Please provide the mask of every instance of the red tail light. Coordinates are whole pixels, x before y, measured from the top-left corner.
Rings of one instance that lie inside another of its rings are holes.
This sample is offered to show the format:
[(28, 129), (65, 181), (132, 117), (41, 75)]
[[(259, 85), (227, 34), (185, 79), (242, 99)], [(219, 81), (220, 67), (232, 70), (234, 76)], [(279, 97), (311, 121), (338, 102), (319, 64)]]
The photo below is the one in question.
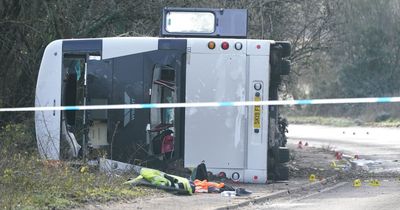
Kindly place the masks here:
[(227, 42), (222, 42), (221, 47), (223, 50), (227, 50), (229, 47), (229, 43)]

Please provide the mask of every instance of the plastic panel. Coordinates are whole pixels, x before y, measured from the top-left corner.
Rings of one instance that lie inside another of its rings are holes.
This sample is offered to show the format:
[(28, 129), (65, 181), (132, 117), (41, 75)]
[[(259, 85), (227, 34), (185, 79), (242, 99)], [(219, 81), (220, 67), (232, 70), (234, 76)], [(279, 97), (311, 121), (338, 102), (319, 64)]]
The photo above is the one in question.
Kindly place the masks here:
[[(39, 72), (36, 89), (35, 106), (39, 107), (44, 106), (61, 106), (61, 80), (62, 58), (62, 40), (58, 40), (52, 42), (46, 47)], [(35, 111), (35, 121), (36, 135), (40, 156), (45, 159), (58, 160), (60, 153), (60, 111)]]

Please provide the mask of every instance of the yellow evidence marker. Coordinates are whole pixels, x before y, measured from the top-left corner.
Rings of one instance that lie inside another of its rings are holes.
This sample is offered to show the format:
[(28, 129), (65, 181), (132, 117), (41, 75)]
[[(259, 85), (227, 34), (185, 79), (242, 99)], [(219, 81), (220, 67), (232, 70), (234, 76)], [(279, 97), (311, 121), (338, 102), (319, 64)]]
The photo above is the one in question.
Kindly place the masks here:
[(87, 166), (82, 166), (80, 169), (81, 174), (82, 173), (86, 173), (89, 172), (89, 167)]
[(361, 187), (361, 180), (359, 179), (357, 179), (353, 181), (353, 187)]
[(313, 174), (312, 173), (309, 177), (309, 181), (312, 182), (314, 182), (316, 180), (316, 176)]
[(371, 179), (369, 183), (370, 186), (380, 186), (380, 184), (379, 180), (375, 179)]

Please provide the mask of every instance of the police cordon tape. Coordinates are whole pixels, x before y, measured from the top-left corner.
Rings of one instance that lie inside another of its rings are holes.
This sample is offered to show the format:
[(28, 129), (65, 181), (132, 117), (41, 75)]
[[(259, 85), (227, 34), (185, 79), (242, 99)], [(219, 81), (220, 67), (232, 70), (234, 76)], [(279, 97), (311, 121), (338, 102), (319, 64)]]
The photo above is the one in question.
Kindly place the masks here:
[(142, 104), (129, 104), (107, 105), (97, 105), (75, 106), (55, 106), (33, 107), (2, 108), (0, 108), (0, 112), (12, 112), (33, 111), (37, 111), (76, 110), (102, 110), (125, 109), (138, 109), (161, 108), (180, 108), (203, 107), (224, 107), (245, 106), (249, 106), (284, 105), (300, 105), (323, 104), (344, 104), (367, 103), (383, 103), (400, 102), (400, 97), (374, 97), (372, 98), (346, 98), (324, 99), (317, 99), (295, 100), (282, 100), (260, 101), (248, 101), (226, 102), (207, 102), (185, 103), (164, 103)]

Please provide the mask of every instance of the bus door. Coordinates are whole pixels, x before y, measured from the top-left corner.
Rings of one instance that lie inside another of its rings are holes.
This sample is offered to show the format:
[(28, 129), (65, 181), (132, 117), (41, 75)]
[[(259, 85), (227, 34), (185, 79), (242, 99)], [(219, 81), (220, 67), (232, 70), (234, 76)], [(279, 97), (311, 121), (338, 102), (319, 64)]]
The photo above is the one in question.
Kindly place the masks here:
[[(91, 55), (88, 57), (87, 68), (87, 96), (86, 100), (87, 105), (106, 105), (110, 104), (111, 97), (112, 83), (112, 60), (101, 60), (100, 56)], [(105, 155), (103, 154), (98, 154), (98, 152), (108, 153), (109, 147), (109, 128), (109, 119), (108, 121), (109, 110), (104, 109), (100, 110), (88, 110), (86, 115), (87, 119), (86, 121), (87, 125), (87, 139), (88, 147), (90, 151), (99, 151), (94, 153), (94, 155)]]

